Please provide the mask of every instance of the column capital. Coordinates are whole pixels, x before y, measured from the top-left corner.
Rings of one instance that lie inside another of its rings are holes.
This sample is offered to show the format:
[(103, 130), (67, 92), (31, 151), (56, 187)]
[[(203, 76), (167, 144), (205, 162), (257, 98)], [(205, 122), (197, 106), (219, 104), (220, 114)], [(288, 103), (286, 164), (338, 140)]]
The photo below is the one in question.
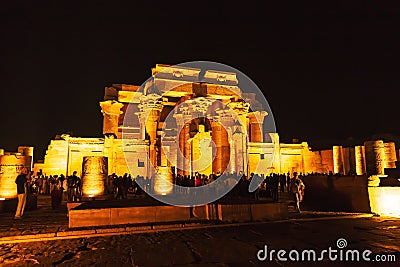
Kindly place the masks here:
[(250, 120), (250, 123), (254, 123), (263, 124), (264, 120), (264, 117), (268, 115), (269, 114), (265, 111), (256, 111), (249, 113), (249, 115), (248, 116)]
[(199, 113), (203, 116), (206, 115), (207, 112), (209, 107), (215, 100), (204, 97), (197, 97), (186, 101), (187, 104), (189, 108), (192, 112)]
[(114, 100), (106, 100), (108, 101), (104, 101), (100, 102), (101, 112), (104, 114), (102, 115), (114, 116), (118, 116), (121, 114), (122, 114), (121, 108), (123, 107), (123, 104), (118, 102)]
[(154, 119), (158, 120), (158, 118), (163, 107), (162, 101), (162, 97), (160, 95), (156, 94), (151, 94), (147, 95), (142, 95), (140, 98), (140, 102), (138, 105), (140, 111), (135, 113), (139, 118), (139, 121), (145, 124), (147, 120), (154, 120)]

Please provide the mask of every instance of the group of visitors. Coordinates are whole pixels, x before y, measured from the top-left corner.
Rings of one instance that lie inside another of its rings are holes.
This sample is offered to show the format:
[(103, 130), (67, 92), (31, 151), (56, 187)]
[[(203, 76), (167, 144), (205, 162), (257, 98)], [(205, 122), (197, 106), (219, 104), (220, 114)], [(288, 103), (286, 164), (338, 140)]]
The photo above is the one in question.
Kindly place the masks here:
[[(211, 190), (220, 190), (227, 193), (227, 189), (232, 188), (230, 194), (234, 196), (242, 196), (253, 197), (258, 200), (260, 196), (269, 197), (278, 202), (279, 192), (287, 192), (293, 195), (296, 210), (300, 213), (300, 203), (303, 199), (305, 187), (297, 172), (294, 172), (292, 177), (290, 173), (284, 174), (278, 174), (272, 173), (266, 176), (252, 173), (249, 178), (241, 172), (237, 174), (227, 174), (220, 178), (220, 174), (212, 174), (208, 175), (196, 173), (192, 176), (179, 174), (172, 175), (173, 183), (178, 186), (173, 189), (181, 194), (189, 196), (194, 192), (189, 189), (192, 187), (200, 187), (218, 181)], [(67, 201), (72, 202), (80, 199), (82, 195), (82, 183), (75, 170), (72, 175), (66, 177), (63, 175), (43, 175), (41, 169), (36, 176), (25, 167), (16, 179), (17, 190), (18, 194), (18, 205), (15, 217), (17, 220), (23, 216), (26, 203), (26, 194), (29, 192), (45, 195), (50, 195), (52, 200), (52, 208), (55, 209), (60, 205), (65, 187), (67, 191)], [(138, 175), (132, 179), (131, 175), (126, 173), (122, 176), (119, 176), (114, 173), (108, 176), (106, 192), (114, 195), (115, 199), (128, 199), (128, 193), (132, 193), (136, 196), (141, 195), (143, 191), (150, 193), (154, 190), (154, 179)], [(253, 192), (248, 191), (251, 179), (255, 179), (260, 186)]]
[(108, 178), (107, 190), (106, 190), (108, 194), (113, 194), (115, 197), (115, 199), (127, 199), (128, 193), (129, 192), (136, 193), (140, 193), (136, 191), (137, 189), (133, 180), (132, 179), (131, 175), (126, 173), (122, 176), (119, 176), (114, 173), (108, 176)]
[(19, 219), (23, 216), (27, 200), (27, 196), (30, 194), (51, 195), (51, 205), (53, 209), (57, 209), (60, 205), (62, 201), (65, 189), (67, 186), (68, 194), (67, 201), (73, 201), (81, 196), (81, 179), (77, 175), (75, 170), (72, 175), (66, 178), (64, 174), (56, 175), (52, 175), (48, 176), (43, 174), (41, 170), (35, 175), (31, 170), (30, 172), (27, 168), (23, 168), (15, 181), (17, 187), (18, 201), (17, 209), (14, 218)]

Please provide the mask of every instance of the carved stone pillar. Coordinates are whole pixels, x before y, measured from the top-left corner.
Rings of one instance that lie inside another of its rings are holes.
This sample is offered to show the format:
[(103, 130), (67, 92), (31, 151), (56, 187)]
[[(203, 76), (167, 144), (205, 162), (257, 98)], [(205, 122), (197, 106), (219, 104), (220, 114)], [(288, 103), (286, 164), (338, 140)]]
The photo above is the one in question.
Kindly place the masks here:
[(253, 142), (262, 143), (263, 141), (263, 126), (264, 118), (267, 114), (267, 112), (263, 111), (256, 111), (254, 112), (253, 112), (248, 116), (250, 120), (250, 133), (251, 131), (250, 141)]
[(243, 101), (238, 101), (240, 102), (232, 102), (228, 104), (228, 107), (232, 110), (234, 110), (237, 115), (238, 115), (241, 126), (242, 127), (241, 132), (246, 136), (249, 132), (250, 129), (249, 124), (248, 111), (249, 113), (250, 104)]
[(397, 161), (397, 157), (396, 153), (395, 144), (394, 142), (390, 142), (388, 143), (384, 143), (384, 149), (385, 155), (384, 168), (396, 168), (396, 166), (395, 162)]
[(248, 158), (247, 154), (248, 150), (247, 143), (250, 139), (248, 135), (250, 131), (248, 114), (249, 112), (250, 104), (243, 101), (236, 102), (232, 102), (227, 105), (232, 110), (237, 114), (239, 119), (235, 128), (234, 135), (235, 142), (234, 140), (235, 154), (235, 164), (234, 168), (237, 173), (242, 172), (247, 176), (247, 170), (246, 163), (248, 163)]
[(343, 150), (342, 146), (333, 146), (333, 157), (334, 169), (334, 173), (343, 174), (344, 172), (344, 163), (343, 154)]
[(118, 122), (120, 114), (122, 114), (121, 109), (123, 106), (123, 104), (113, 100), (109, 100), (101, 102), (100, 103), (100, 104), (104, 118), (103, 121), (103, 134), (113, 134), (118, 137)]
[(176, 121), (177, 125), (177, 128), (181, 130), (176, 134), (178, 134), (178, 138), (177, 142), (178, 142), (177, 154), (177, 158), (176, 173), (182, 175), (183, 175), (184, 163), (183, 153), (184, 153), (185, 144), (184, 137), (185, 139), (184, 124), (183, 114), (175, 114)]
[(191, 116), (188, 112), (188, 108), (181, 108), (182, 113), (174, 115), (177, 124), (177, 128), (181, 130), (178, 133), (178, 139), (180, 154), (178, 150), (177, 157), (177, 161), (176, 172), (181, 175), (188, 175), (189, 173), (185, 158), (190, 161), (190, 156), (188, 150), (188, 146), (187, 142), (190, 138), (190, 124)]
[[(163, 166), (163, 167), (167, 166), (171, 166), (169, 164), (167, 154), (168, 156), (169, 147), (165, 147), (161, 144), (159, 152), (159, 162), (160, 162), (159, 166)], [(162, 138), (166, 137), (165, 136), (165, 132), (163, 130), (161, 133)]]
[(227, 141), (223, 140), (221, 149), (222, 151), (222, 158), (224, 159), (222, 165), (227, 167), (223, 167), (223, 170), (227, 169), (229, 173), (233, 173), (235, 170), (235, 149), (232, 144), (233, 142), (232, 137), (234, 125), (234, 119), (238, 117), (233, 110), (229, 109), (225, 110), (217, 110), (216, 112), (218, 115), (218, 120), (221, 124), (222, 128), (226, 131)]
[[(139, 114), (138, 114), (142, 129), (143, 125), (141, 124), (145, 124), (145, 130), (148, 136), (149, 140), (149, 159), (151, 164), (156, 168), (157, 166), (157, 157), (156, 152), (155, 145), (157, 141), (157, 133), (158, 123), (160, 118), (160, 114), (162, 109), (162, 104), (159, 95), (155, 94), (148, 95), (144, 95), (140, 98), (140, 102), (139, 106), (140, 110)], [(149, 176), (152, 176), (153, 173), (148, 173)], [(143, 129), (140, 130), (143, 131)]]
[(364, 175), (366, 171), (365, 162), (365, 151), (364, 146), (355, 146), (355, 152), (356, 170), (356, 174), (359, 175)]
[(212, 133), (212, 139), (215, 144), (215, 158), (212, 164), (212, 169), (214, 174), (218, 173), (222, 174), (228, 166), (230, 157), (230, 153), (229, 138), (227, 130), (223, 127), (221, 123), (215, 119), (211, 121)]
[(380, 175), (384, 174), (384, 165), (385, 155), (384, 144), (382, 140), (379, 140), (375, 141), (368, 141), (364, 142), (365, 151), (366, 171), (369, 175)]
[(242, 127), (236, 127), (236, 128), (232, 135), (232, 147), (231, 145), (233, 152), (233, 157), (231, 160), (231, 171), (237, 173), (241, 172), (246, 174), (245, 170), (246, 171), (245, 165), (247, 161), (246, 152), (247, 154), (246, 139), (245, 135), (242, 131)]

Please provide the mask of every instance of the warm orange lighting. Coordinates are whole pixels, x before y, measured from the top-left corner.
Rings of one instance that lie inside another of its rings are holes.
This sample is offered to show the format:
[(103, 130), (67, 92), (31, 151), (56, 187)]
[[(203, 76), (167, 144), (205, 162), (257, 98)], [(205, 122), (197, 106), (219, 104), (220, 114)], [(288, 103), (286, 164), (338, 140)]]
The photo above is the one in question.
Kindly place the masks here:
[(375, 213), (379, 215), (386, 216), (396, 217), (400, 218), (400, 187), (368, 187), (368, 190), (370, 202), (371, 212)]
[(5, 199), (12, 198), (17, 198), (17, 187), (15, 183), (16, 178), (24, 167), (28, 157), (22, 156), (19, 154), (10, 154), (8, 155), (4, 155), (0, 156), (0, 197)]
[(171, 172), (170, 167), (158, 167), (158, 172), (155, 176), (154, 186), (154, 190), (156, 194), (165, 195), (170, 194), (172, 191), (173, 186), (172, 183), (172, 176)]
[(107, 158), (105, 157), (93, 156), (83, 157), (82, 170), (82, 192), (84, 196), (92, 197), (102, 195), (105, 193), (105, 184), (107, 177), (108, 172), (107, 163)]

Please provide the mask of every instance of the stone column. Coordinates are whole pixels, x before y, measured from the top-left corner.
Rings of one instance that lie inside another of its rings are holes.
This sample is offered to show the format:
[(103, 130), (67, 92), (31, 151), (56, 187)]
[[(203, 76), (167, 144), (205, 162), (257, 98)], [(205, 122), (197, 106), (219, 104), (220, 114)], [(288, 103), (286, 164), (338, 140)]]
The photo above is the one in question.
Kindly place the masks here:
[(356, 173), (355, 162), (355, 152), (354, 148), (350, 147), (343, 148), (343, 152), (344, 166), (344, 174), (347, 175), (353, 175)]
[(236, 128), (232, 135), (232, 150), (234, 151), (234, 155), (232, 160), (234, 168), (233, 171), (237, 173), (241, 172), (246, 174), (245, 170), (246, 171), (245, 165), (247, 161), (246, 160), (246, 155), (245, 155), (247, 151), (245, 134), (242, 131), (242, 127), (236, 127)]
[(249, 128), (249, 121), (248, 114), (250, 106), (251, 105), (243, 101), (238, 101), (240, 102), (232, 102), (228, 104), (228, 107), (235, 111), (239, 118), (241, 124), (243, 128), (241, 131), (247, 135), (250, 129)]
[(177, 150), (177, 160), (176, 173), (182, 175), (188, 175), (185, 157), (187, 156), (187, 142), (185, 141), (189, 140), (190, 136), (190, 122), (191, 116), (192, 115), (188, 114), (187, 109), (183, 108), (181, 108), (182, 113), (176, 114), (174, 116), (176, 120), (177, 128), (181, 130), (177, 133), (178, 135), (178, 139), (177, 141), (179, 145), (179, 149), (181, 153)]
[(227, 169), (229, 173), (233, 173), (234, 172), (236, 168), (235, 159), (235, 149), (233, 146), (232, 142), (233, 142), (232, 138), (234, 122), (234, 117), (235, 119), (236, 115), (233, 110), (229, 109), (225, 110), (218, 110), (216, 111), (218, 115), (221, 125), (224, 129), (226, 133), (227, 140), (222, 143), (224, 144), (221, 148), (224, 161), (223, 165), (226, 164), (228, 165), (222, 169), (228, 168)]
[(396, 168), (397, 155), (396, 154), (395, 144), (394, 142), (390, 142), (388, 143), (384, 143), (385, 159), (384, 164), (384, 168)]
[(82, 193), (84, 196), (93, 197), (104, 195), (106, 193), (108, 173), (108, 161), (107, 157), (101, 156), (83, 156), (82, 171)]
[[(160, 165), (158, 166), (164, 166), (162, 167), (169, 166), (167, 154), (169, 154), (168, 153), (167, 149), (170, 147), (165, 147), (161, 144), (159, 154), (160, 161)], [(165, 136), (165, 132), (163, 130), (161, 133), (162, 138), (166, 137)]]
[(268, 134), (271, 139), (271, 141), (273, 145), (273, 160), (272, 165), (274, 172), (281, 173), (281, 162), (280, 143), (279, 134), (277, 133), (270, 133)]
[(250, 133), (251, 131), (250, 141), (253, 142), (262, 143), (263, 141), (263, 126), (264, 118), (267, 114), (267, 112), (263, 111), (257, 111), (250, 113), (248, 116), (250, 120)]
[(188, 120), (185, 124), (183, 129), (184, 131), (183, 138), (184, 136), (184, 154), (183, 152), (184, 158), (187, 160), (184, 160), (183, 169), (184, 167), (183, 171), (184, 175), (191, 175), (191, 151), (190, 132), (190, 128), (191, 120)]
[(146, 118), (143, 116), (141, 116), (141, 112), (136, 112), (138, 113), (134, 113), (139, 117), (139, 139), (141, 140), (145, 140), (146, 138)]
[[(105, 157), (106, 156), (108, 159), (108, 168), (109, 174), (114, 173), (116, 173), (116, 164), (114, 154), (114, 136), (112, 135), (105, 135), (104, 142), (104, 147), (103, 152)], [(110, 182), (107, 179), (107, 186), (109, 186), (108, 182)]]
[(178, 134), (178, 138), (177, 143), (178, 143), (177, 154), (177, 158), (176, 173), (182, 175), (183, 175), (184, 164), (184, 160), (183, 155), (185, 146), (185, 142), (184, 138), (185, 138), (184, 128), (184, 123), (183, 114), (175, 114), (176, 121), (177, 125), (177, 128), (181, 130), (176, 134)]
[(224, 173), (225, 169), (227, 168), (229, 163), (230, 149), (228, 138), (228, 134), (227, 130), (223, 127), (221, 123), (215, 119), (211, 121), (212, 133), (212, 139), (215, 144), (215, 158), (212, 165), (212, 169), (214, 174), (220, 173), (220, 174)]
[[(154, 94), (144, 95), (140, 98), (140, 102), (139, 106), (140, 110), (139, 119), (141, 123), (145, 123), (145, 129), (149, 139), (149, 160), (152, 165), (157, 169), (157, 157), (156, 152), (155, 145), (157, 141), (157, 132), (158, 122), (160, 118), (161, 111), (162, 109), (161, 96)], [(153, 174), (151, 170), (148, 174), (150, 178)]]
[(376, 141), (368, 141), (364, 142), (365, 150), (366, 172), (367, 170), (368, 175), (383, 175), (384, 173), (384, 163), (385, 155), (384, 144), (382, 140), (378, 140)]
[(20, 155), (20, 153), (11, 154), (12, 153), (4, 155), (0, 155), (0, 198), (17, 198), (17, 188), (15, 182), (16, 177), (21, 174), (22, 170), (25, 166), (27, 157)]
[(18, 149), (18, 153), (21, 153), (21, 155), (26, 157), (26, 161), (25, 166), (30, 169), (31, 171), (33, 166), (34, 152), (34, 147), (26, 146), (19, 146)]
[(364, 146), (355, 146), (355, 152), (356, 170), (356, 174), (359, 175), (364, 175), (366, 171), (365, 164), (365, 155)]
[(334, 173), (343, 174), (344, 172), (344, 165), (343, 154), (343, 150), (342, 146), (333, 146), (333, 157), (334, 169)]
[(243, 166), (248, 162), (248, 157), (247, 153), (248, 151), (247, 142), (250, 141), (250, 137), (248, 136), (249, 130), (249, 119), (247, 116), (250, 108), (250, 104), (243, 101), (239, 101), (237, 102), (232, 102), (227, 105), (232, 110), (237, 114), (239, 119), (238, 124), (234, 132), (235, 137), (234, 139), (236, 140), (234, 146), (235, 146), (236, 160), (235, 165), (236, 171), (238, 174), (241, 170), (247, 176), (247, 166)]
[(106, 101), (100, 102), (101, 110), (102, 108), (102, 113), (104, 117), (103, 122), (103, 134), (113, 134), (118, 137), (118, 127), (119, 117), (121, 113), (122, 115), (121, 109), (123, 106), (123, 104), (113, 100), (108, 100)]

